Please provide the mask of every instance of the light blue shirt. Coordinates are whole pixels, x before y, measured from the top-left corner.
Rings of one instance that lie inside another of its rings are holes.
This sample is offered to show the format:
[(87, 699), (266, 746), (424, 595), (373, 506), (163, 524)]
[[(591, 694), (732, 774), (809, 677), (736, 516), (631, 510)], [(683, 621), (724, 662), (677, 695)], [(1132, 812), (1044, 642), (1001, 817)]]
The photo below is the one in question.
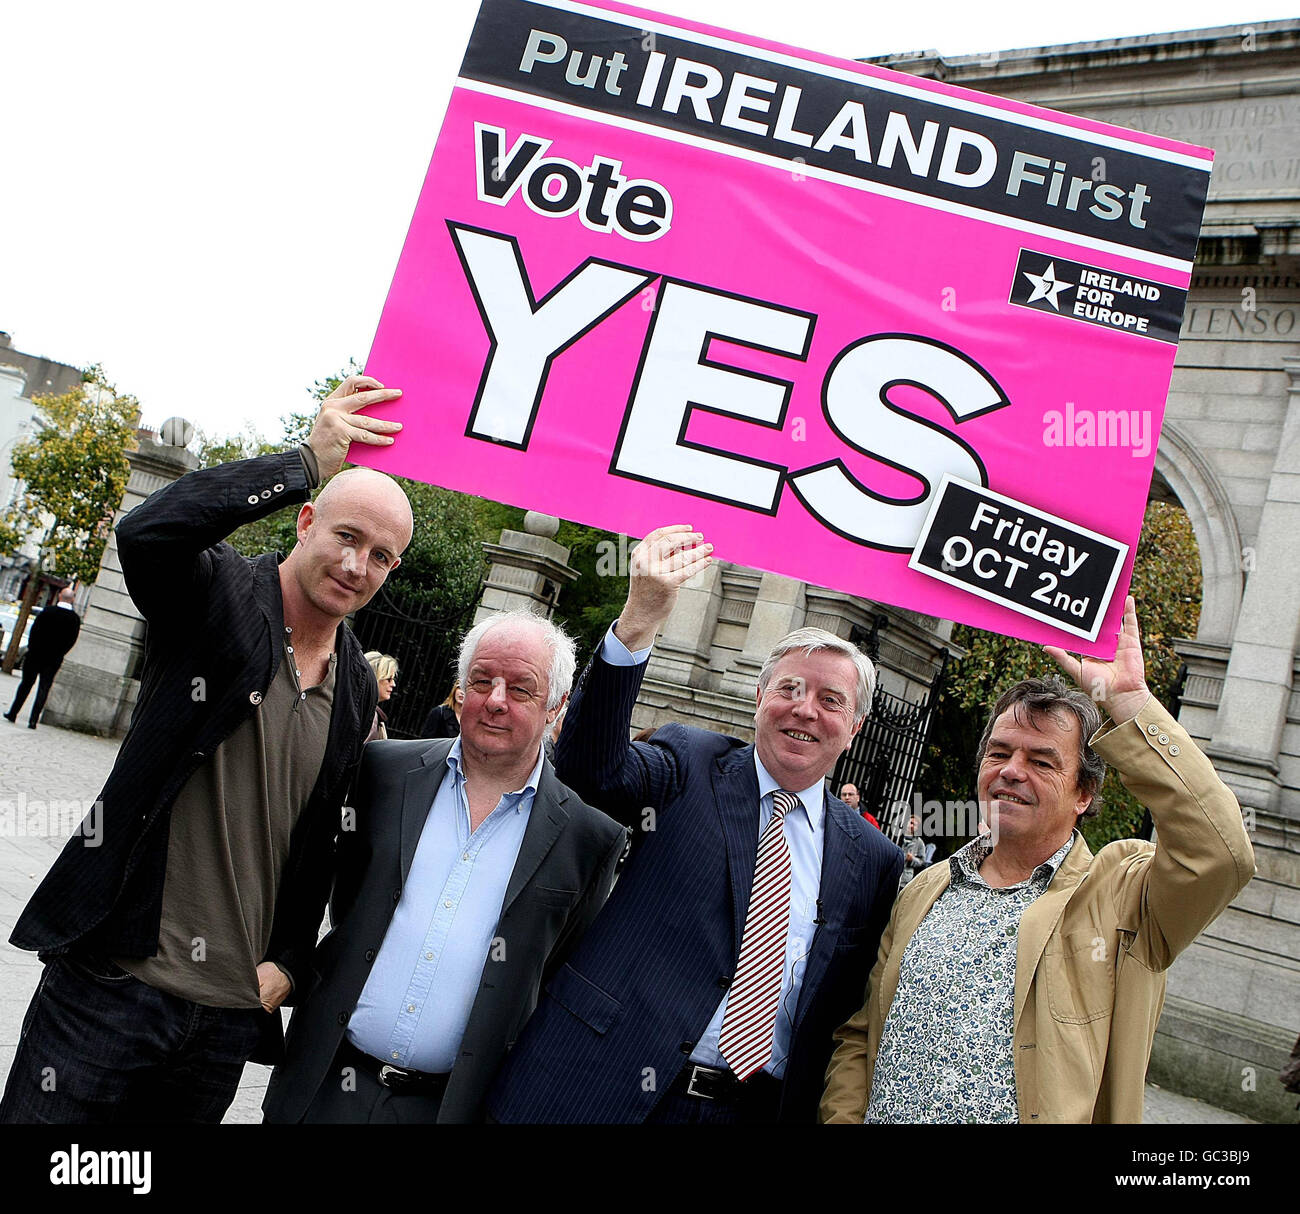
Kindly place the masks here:
[[(808, 957), (815, 933), (825, 832), (824, 779), (803, 790), (789, 790), (799, 798), (800, 807), (785, 817), (784, 831), (791, 859), (791, 903), (782, 983), (771, 1060), (761, 1069), (782, 1079), (789, 1052), (795, 1016)], [(728, 998), (724, 996), (689, 1059), (695, 1063), (724, 1070), (728, 1066), (717, 1049)], [(754, 760), (760, 796), (758, 830), (759, 839), (773, 816), (773, 794), (780, 786), (763, 765), (755, 749)], [(602, 658), (612, 665), (632, 665), (645, 661), (651, 649), (630, 652), (615, 635), (611, 626), (602, 648)]]
[(542, 766), (542, 751), (524, 788), (508, 793), (472, 833), (458, 737), (447, 756), (448, 774), (441, 782), (424, 825), (401, 898), (347, 1028), (347, 1040), (370, 1056), (400, 1066), (433, 1073), (451, 1072), (494, 940), (506, 890), (526, 830)]

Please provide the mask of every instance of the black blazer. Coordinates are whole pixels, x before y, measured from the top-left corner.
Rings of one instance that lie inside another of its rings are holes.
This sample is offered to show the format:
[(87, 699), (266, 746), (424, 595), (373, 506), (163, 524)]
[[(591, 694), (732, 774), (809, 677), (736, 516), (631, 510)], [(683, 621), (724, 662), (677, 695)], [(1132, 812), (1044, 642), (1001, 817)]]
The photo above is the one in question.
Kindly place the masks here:
[[(500, 1122), (640, 1122), (646, 1117), (701, 1038), (735, 972), (756, 863), (760, 795), (751, 744), (702, 729), (668, 724), (647, 743), (628, 743), (628, 725), (644, 668), (611, 666), (598, 657), (589, 665), (573, 695), (557, 748), (557, 768), (581, 796), (632, 824), (633, 851), (602, 914), (548, 986), (489, 1100), (489, 1115)], [(795, 1013), (778, 1119), (813, 1124), (836, 1029), (860, 1007), (868, 975), (890, 913), (903, 861), (901, 851), (828, 792), (818, 916)]]
[[(429, 812), (446, 770), (451, 740), (378, 741), (366, 747), (353, 799), (357, 829), (341, 833), (339, 869), (331, 908), (335, 925), (319, 947), (320, 982), (310, 999), (293, 1014), (288, 1034), (286, 1060), (273, 1073), (263, 1105), (267, 1122), (299, 1122), (327, 1074), (395, 911)], [(507, 889), (496, 933), (507, 942), (502, 959), (486, 959), (480, 985), (440, 1109), (439, 1123), (481, 1122), (486, 1094), (500, 1064), (536, 1005), (540, 985), (558, 966), (604, 904), (627, 836), (621, 826), (586, 804), (556, 778), (549, 762), (544, 761), (534, 803)]]
[(33, 622), (27, 638), (27, 651), (24, 668), (31, 671), (52, 674), (57, 671), (66, 655), (74, 646), (78, 637), (81, 622), (75, 611), (67, 607), (53, 604), (41, 611)]
[[(118, 551), (128, 592), (148, 623), (138, 702), (101, 797), (103, 827), (98, 846), (87, 847), (79, 836), (71, 838), (18, 919), (10, 942), (46, 957), (66, 953), (73, 945), (110, 955), (153, 956), (157, 950), (172, 805), (181, 787), (208, 756), (260, 703), (282, 660), (284, 623), (276, 553), (246, 559), (221, 540), (236, 528), (310, 497), (303, 457), (297, 451), (238, 461), (188, 474), (150, 496), (116, 525)], [(290, 972), (295, 985), (287, 1003), (305, 996), (313, 981), (312, 958), (330, 884), (343, 797), (373, 718), (378, 691), (361, 647), (345, 624), (339, 625), (335, 693), (324, 759), (310, 798), (294, 829), (276, 903), (267, 958)], [(267, 1017), (267, 1032), (253, 1059), (274, 1062), (283, 1047), (279, 1015)]]

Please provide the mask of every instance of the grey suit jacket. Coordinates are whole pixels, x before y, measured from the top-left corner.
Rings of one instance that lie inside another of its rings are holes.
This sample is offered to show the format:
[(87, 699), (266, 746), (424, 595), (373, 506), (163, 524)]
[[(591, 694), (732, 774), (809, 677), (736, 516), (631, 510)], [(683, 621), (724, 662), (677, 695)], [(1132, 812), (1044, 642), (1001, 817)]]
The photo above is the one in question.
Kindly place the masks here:
[[(334, 926), (318, 948), (315, 964), (321, 980), (291, 1018), (285, 1060), (273, 1073), (263, 1105), (267, 1122), (300, 1122), (328, 1071), (400, 899), (426, 819), (447, 768), (445, 760), (455, 739), (376, 742), (366, 746), (354, 795), (355, 829), (342, 831), (331, 915)], [(549, 761), (544, 760), (533, 807), (507, 888), (496, 932), (505, 942), (504, 957), (486, 962), (459, 1053), (441, 1105), (439, 1123), (481, 1122), (484, 1101), (496, 1071), (536, 1005), (539, 990), (604, 904), (626, 838), (622, 826), (589, 806), (557, 779)]]

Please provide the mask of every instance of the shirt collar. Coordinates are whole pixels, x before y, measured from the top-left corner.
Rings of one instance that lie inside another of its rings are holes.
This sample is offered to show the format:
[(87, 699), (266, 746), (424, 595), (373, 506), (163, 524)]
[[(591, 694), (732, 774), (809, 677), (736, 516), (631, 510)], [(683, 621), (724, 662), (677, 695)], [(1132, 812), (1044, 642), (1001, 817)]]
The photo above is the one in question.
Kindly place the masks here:
[[(788, 790), (796, 795), (804, 807), (811, 827), (815, 831), (819, 830), (824, 809), (824, 778), (820, 778), (813, 784), (802, 790)], [(760, 798), (765, 797), (782, 787), (764, 766), (755, 747), (754, 760), (760, 794)]]
[[(964, 846), (949, 858), (952, 882), (971, 881), (977, 877), (980, 866), (993, 850), (990, 834), (981, 834)], [(1044, 886), (1050, 883), (1076, 841), (1080, 836), (1076, 828), (1060, 849), (1036, 867), (1026, 882), (1017, 883), (1041, 882)]]
[[(544, 760), (544, 750), (539, 746), (537, 761), (524, 785), (520, 788), (503, 796), (516, 798), (515, 809), (521, 809), (529, 793), (535, 796)], [(456, 780), (463, 783), (464, 779), (462, 764), (462, 740), (458, 735), (447, 755), (446, 763)]]

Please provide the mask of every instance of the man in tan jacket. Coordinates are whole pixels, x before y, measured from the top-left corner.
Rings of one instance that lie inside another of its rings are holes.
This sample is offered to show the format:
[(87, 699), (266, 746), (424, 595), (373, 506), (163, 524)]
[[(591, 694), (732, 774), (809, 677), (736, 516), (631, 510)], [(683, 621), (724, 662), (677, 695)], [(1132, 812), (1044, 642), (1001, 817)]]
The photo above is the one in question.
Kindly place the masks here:
[[(1070, 690), (1059, 679), (1023, 681), (998, 699), (981, 742), (977, 794), (990, 831), (918, 876), (900, 894), (881, 944), (863, 1008), (839, 1029), (819, 1115), (824, 1122), (1140, 1122), (1144, 1080), (1170, 963), (1223, 910), (1254, 873), (1253, 855), (1237, 803), (1204, 755), (1147, 690), (1135, 606), (1129, 597), (1115, 661), (1080, 660), (1053, 646), (1045, 650), (1093, 696)], [(1157, 828), (1157, 844), (1134, 839), (1111, 842), (1094, 857), (1075, 827), (1101, 786), (1106, 760), (1117, 768), (1126, 787), (1150, 810)], [(1094, 698), (1111, 719), (1102, 729)]]

